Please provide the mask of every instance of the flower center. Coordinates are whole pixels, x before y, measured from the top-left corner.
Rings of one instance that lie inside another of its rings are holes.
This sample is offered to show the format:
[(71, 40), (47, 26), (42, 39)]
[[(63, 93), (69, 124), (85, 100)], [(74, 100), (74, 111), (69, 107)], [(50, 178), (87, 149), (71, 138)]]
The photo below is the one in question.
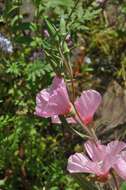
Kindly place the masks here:
[(85, 125), (87, 125), (92, 122), (92, 118), (93, 120), (92, 116), (87, 116), (87, 117), (83, 119)]
[(96, 180), (100, 182), (104, 182), (103, 183), (107, 181), (108, 179), (108, 173), (106, 173), (106, 174), (98, 176), (96, 176)]
[(72, 110), (72, 104), (69, 104), (69, 105), (63, 114), (64, 116), (68, 116), (66, 115), (69, 114)]

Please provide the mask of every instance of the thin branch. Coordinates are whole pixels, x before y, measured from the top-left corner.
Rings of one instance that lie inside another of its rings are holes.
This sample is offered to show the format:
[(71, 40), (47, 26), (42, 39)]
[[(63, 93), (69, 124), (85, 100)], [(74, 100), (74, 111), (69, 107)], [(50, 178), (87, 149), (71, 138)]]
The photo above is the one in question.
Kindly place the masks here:
[(113, 178), (115, 184), (116, 190), (119, 190), (119, 183), (117, 178), (114, 172), (112, 171), (111, 170), (111, 174)]

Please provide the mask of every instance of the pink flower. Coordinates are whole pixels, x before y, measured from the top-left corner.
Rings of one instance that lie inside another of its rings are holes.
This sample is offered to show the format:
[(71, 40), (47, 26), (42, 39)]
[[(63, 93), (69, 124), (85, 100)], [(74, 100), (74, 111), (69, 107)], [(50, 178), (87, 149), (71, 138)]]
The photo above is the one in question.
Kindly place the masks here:
[(78, 100), (75, 101), (75, 106), (77, 110), (79, 115), (80, 115), (81, 119), (85, 125), (88, 125), (93, 119), (94, 114), (96, 111), (101, 102), (101, 96), (97, 91), (93, 90), (85, 90), (87, 91), (83, 91), (80, 97), (76, 99)]
[(69, 99), (65, 83), (63, 79), (58, 77), (59, 76), (55, 76), (55, 78), (53, 80), (51, 87), (49, 89), (45, 89), (41, 91), (37, 94), (36, 101), (36, 105), (37, 103), (35, 110), (35, 114), (41, 117), (50, 117), (56, 115), (64, 115), (70, 112), (72, 107), (72, 106)]
[(45, 38), (49, 38), (50, 36), (50, 35), (47, 29), (44, 29), (43, 33)]
[[(77, 98), (77, 100), (75, 102), (75, 106), (78, 112), (78, 113), (80, 116), (85, 125), (87, 125), (92, 121), (93, 117), (94, 114), (96, 110), (101, 102), (101, 96), (97, 91), (93, 90), (86, 90), (85, 92), (84, 90), (81, 96), (82, 97)], [(75, 118), (71, 117), (70, 117), (66, 119), (68, 123), (75, 124), (76, 124), (79, 119), (77, 114), (76, 113)], [(58, 116), (57, 117), (56, 115), (52, 117), (52, 123), (62, 124), (61, 123), (61, 122)]]
[(115, 169), (115, 165), (119, 156), (120, 152), (126, 147), (126, 145), (124, 142), (118, 141), (113, 141), (109, 143), (107, 144), (109, 145), (104, 145), (100, 144), (100, 142), (95, 143), (92, 141), (87, 141), (84, 146), (87, 152), (88, 156), (87, 156), (82, 153), (75, 153), (75, 154), (70, 156), (68, 160), (68, 164), (67, 169), (70, 173), (91, 173), (96, 175), (98, 179), (103, 181), (107, 179), (110, 169), (113, 168)]
[[(56, 115), (54, 116), (52, 116), (51, 119), (52, 123), (55, 124), (61, 124), (61, 122), (60, 118)], [(76, 124), (77, 123), (73, 117), (69, 117), (67, 118), (66, 119), (67, 123), (72, 124)]]
[[(52, 117), (53, 123), (61, 123), (60, 118), (59, 120), (58, 115), (65, 115), (72, 111), (73, 106), (72, 105), (69, 99), (65, 83), (63, 79), (56, 76), (55, 76), (52, 83), (51, 87), (49, 89), (45, 89), (41, 91), (37, 95), (36, 99), (36, 103), (35, 114), (41, 117)], [(88, 91), (83, 91), (83, 92), (79, 98), (75, 101), (75, 106), (78, 113), (78, 115), (76, 113), (75, 118), (72, 117), (68, 118), (67, 117), (67, 122), (70, 123), (75, 123), (80, 120), (78, 116), (79, 115), (84, 124), (87, 125), (92, 121), (93, 117), (93, 116), (101, 101), (101, 96), (97, 91), (93, 90), (86, 90)]]
[(119, 156), (116, 163), (113, 167), (116, 172), (122, 179), (126, 180), (126, 151), (123, 151)]

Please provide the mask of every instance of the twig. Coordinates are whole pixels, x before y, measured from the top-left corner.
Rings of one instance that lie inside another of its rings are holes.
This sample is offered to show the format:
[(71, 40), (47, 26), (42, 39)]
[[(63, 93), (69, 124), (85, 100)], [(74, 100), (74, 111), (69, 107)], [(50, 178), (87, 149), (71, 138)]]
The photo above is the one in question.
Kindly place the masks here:
[(113, 178), (115, 184), (116, 190), (119, 190), (119, 183), (117, 178), (114, 172), (111, 170), (111, 174)]

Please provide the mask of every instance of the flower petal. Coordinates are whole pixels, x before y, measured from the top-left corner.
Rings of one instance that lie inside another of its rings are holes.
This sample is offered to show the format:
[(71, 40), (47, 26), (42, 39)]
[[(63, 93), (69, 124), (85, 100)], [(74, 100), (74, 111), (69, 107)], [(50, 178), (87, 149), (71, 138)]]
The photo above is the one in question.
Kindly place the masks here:
[(87, 141), (84, 145), (87, 152), (92, 161), (98, 161), (98, 162), (102, 160), (104, 160), (105, 157), (107, 153), (106, 148), (106, 146), (105, 145), (101, 145), (99, 141), (98, 141), (94, 143), (94, 141)]
[[(57, 116), (59, 115), (54, 115), (56, 116), (52, 116), (51, 119), (53, 124), (61, 124), (61, 121), (59, 117)], [(67, 122), (67, 123), (72, 124), (76, 124), (76, 121), (73, 119), (75, 118), (70, 117), (66, 118)]]
[(115, 140), (116, 141), (111, 141), (109, 144), (108, 142), (107, 149), (108, 154), (110, 154), (114, 156), (114, 155), (119, 154), (125, 147), (126, 149), (126, 143), (125, 143), (121, 141)]
[(87, 125), (92, 121), (94, 113), (95, 113), (98, 107), (101, 102), (101, 96), (97, 91), (93, 90), (85, 90), (87, 91), (83, 91), (80, 97), (75, 101), (75, 105), (77, 110), (85, 125)]
[(68, 164), (67, 169), (70, 173), (93, 173), (99, 175), (100, 175), (100, 171), (98, 166), (97, 163), (95, 163), (91, 162), (88, 158), (81, 153), (75, 153), (75, 154), (70, 156), (68, 160)]
[[(126, 159), (124, 161), (123, 157), (120, 156), (117, 160), (116, 164), (113, 166), (113, 168), (122, 179), (126, 180)], [(126, 154), (125, 153), (125, 158), (126, 158)]]
[(53, 91), (60, 87), (65, 87), (66, 89), (66, 86), (63, 78), (56, 76), (55, 76), (52, 82), (52, 84), (50, 90)]
[(59, 117), (57, 116), (59, 115), (55, 115), (51, 117), (51, 122), (54, 124), (61, 124), (61, 121)]
[(53, 80), (51, 87), (49, 89), (45, 89), (41, 91), (41, 92), (37, 94), (36, 101), (36, 105), (37, 103), (35, 110), (35, 114), (42, 117), (50, 117), (56, 115), (64, 115), (70, 112), (72, 106), (71, 105), (67, 91), (64, 80), (63, 79), (56, 76)]

